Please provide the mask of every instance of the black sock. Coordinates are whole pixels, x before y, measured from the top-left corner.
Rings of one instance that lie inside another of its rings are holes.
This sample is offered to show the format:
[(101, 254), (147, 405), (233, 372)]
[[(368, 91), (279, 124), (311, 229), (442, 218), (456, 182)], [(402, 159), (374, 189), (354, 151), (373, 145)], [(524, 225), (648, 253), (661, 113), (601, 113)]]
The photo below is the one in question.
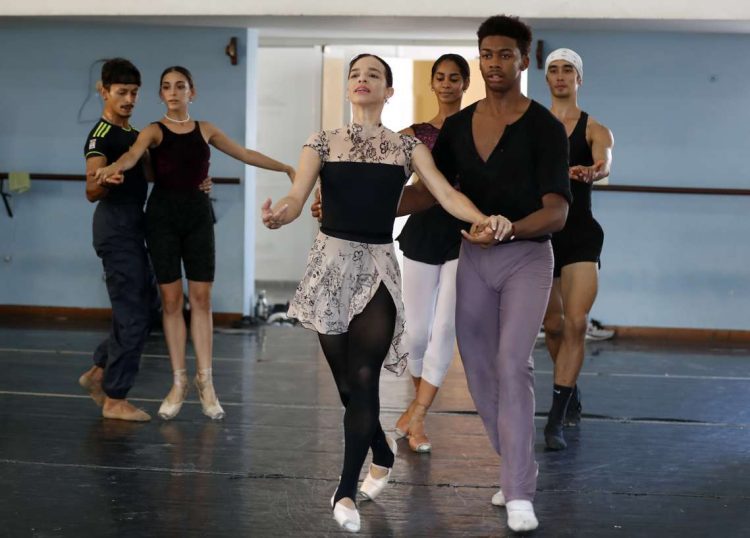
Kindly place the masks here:
[(566, 410), (569, 401), (574, 387), (567, 387), (555, 384), (553, 386), (553, 400), (551, 408), (548, 415), (548, 423), (551, 424), (562, 423)]
[(572, 386), (572, 391), (568, 406), (569, 409), (573, 406), (579, 405), (579, 392), (576, 384), (573, 388)]

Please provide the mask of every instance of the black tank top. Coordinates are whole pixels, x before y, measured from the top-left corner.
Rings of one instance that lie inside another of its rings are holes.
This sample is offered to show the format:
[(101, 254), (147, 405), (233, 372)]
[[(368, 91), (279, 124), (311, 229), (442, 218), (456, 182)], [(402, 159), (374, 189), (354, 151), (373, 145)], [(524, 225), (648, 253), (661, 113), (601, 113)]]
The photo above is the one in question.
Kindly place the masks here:
[[(588, 114), (582, 111), (579, 119), (573, 131), (569, 137), (569, 165), (572, 167), (577, 165), (590, 166), (594, 164), (593, 156), (590, 147), (586, 138), (586, 128), (588, 120)], [(569, 208), (568, 221), (575, 220), (583, 220), (592, 218), (592, 210), (591, 199), (592, 185), (581, 181), (571, 180), (571, 189), (573, 197), (573, 201)]]
[(193, 131), (182, 134), (174, 133), (160, 122), (155, 122), (161, 129), (163, 136), (162, 143), (150, 150), (154, 174), (154, 182), (156, 187), (172, 190), (197, 190), (204, 179), (208, 176), (210, 149), (200, 131), (199, 122), (195, 120), (195, 127)]
[(393, 225), (400, 197), (404, 186), (409, 177), (405, 172), (403, 165), (365, 162), (334, 162), (326, 162), (320, 172), (322, 199), (326, 201), (320, 230), (325, 234), (345, 240), (377, 244), (385, 244), (393, 242)]

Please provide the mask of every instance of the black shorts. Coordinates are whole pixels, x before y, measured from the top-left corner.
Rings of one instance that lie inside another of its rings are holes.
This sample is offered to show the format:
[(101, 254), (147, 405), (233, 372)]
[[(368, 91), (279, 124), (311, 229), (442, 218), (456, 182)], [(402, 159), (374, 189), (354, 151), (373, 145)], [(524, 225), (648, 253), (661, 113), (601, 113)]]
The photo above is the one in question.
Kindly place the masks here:
[(553, 274), (555, 278), (560, 277), (562, 267), (579, 262), (594, 262), (601, 266), (600, 257), (603, 245), (604, 235), (602, 228), (596, 220), (592, 218), (581, 221), (568, 221), (563, 230), (553, 235), (552, 244), (554, 255), (554, 270)]
[(171, 283), (182, 277), (181, 265), (184, 265), (186, 278), (193, 281), (204, 282), (213, 282), (215, 271), (215, 252), (214, 221), (211, 203), (207, 194), (200, 191), (173, 191), (155, 188), (149, 197), (146, 210), (146, 239), (157, 281), (161, 284)]

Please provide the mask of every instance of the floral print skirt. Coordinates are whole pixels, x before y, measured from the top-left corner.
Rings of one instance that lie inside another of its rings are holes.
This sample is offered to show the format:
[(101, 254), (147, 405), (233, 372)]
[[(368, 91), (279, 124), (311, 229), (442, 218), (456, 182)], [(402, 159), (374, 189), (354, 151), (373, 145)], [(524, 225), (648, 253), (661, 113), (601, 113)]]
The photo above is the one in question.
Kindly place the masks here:
[(383, 366), (401, 376), (406, 364), (407, 354), (404, 339), (405, 316), (401, 293), (401, 277), (395, 254), (393, 243), (383, 244), (362, 243), (340, 239), (319, 232), (310, 251), (306, 272), (297, 289), (288, 311), (288, 316), (296, 319), (305, 327), (323, 334), (341, 334), (346, 332), (353, 317), (361, 313), (375, 294), (381, 282), (386, 286), (396, 307), (396, 321), (390, 349)]

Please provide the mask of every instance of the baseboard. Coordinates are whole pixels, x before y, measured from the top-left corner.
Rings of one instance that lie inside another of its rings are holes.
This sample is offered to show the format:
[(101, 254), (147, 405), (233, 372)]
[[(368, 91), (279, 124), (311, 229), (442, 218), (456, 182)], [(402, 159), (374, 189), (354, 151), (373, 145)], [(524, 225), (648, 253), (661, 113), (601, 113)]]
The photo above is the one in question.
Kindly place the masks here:
[[(107, 322), (111, 319), (111, 308), (90, 308), (12, 305), (0, 305), (0, 321), (12, 321), (17, 324), (26, 321), (32, 323), (41, 322), (56, 323)], [(221, 326), (229, 326), (242, 318), (242, 313), (222, 312), (213, 312), (214, 324)]]
[[(619, 339), (636, 340), (652, 340), (682, 342), (692, 342), (738, 344), (750, 344), (750, 331), (744, 330), (704, 329), (663, 327), (619, 326), (606, 326), (615, 330), (615, 337)], [(105, 308), (86, 308), (16, 305), (0, 305), (0, 322), (4, 323), (11, 320), (16, 324), (24, 322), (47, 322), (64, 324), (69, 323), (78, 324), (88, 322), (108, 322), (111, 318), (111, 309)], [(229, 326), (242, 319), (242, 313), (226, 312), (213, 312), (214, 322), (217, 326)]]
[(750, 331), (740, 330), (706, 329), (664, 327), (618, 326), (607, 326), (607, 328), (614, 329), (616, 339), (641, 340), (654, 340), (680, 342), (691, 342), (735, 344), (750, 344)]

